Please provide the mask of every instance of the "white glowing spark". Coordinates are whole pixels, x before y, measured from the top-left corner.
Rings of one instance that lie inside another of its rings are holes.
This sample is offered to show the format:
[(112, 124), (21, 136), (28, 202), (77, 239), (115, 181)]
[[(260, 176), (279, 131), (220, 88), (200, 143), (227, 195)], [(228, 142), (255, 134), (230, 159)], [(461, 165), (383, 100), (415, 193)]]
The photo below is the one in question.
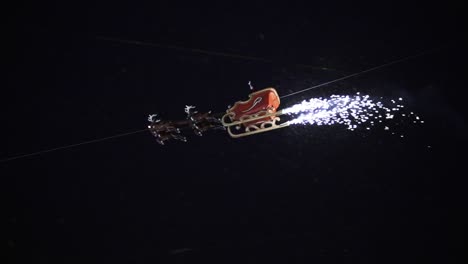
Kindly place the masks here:
[[(382, 120), (395, 119), (395, 112), (402, 112), (403, 105), (397, 105), (397, 108), (393, 107), (387, 107), (381, 102), (375, 102), (367, 95), (362, 95), (357, 92), (355, 96), (343, 95), (333, 95), (327, 98), (312, 98), (290, 107), (283, 110), (283, 113), (295, 117), (291, 120), (287, 122), (291, 125), (296, 124), (330, 125), (340, 124), (346, 126), (350, 130), (354, 130), (360, 125), (366, 125), (365, 128), (369, 131), (371, 126), (374, 127), (374, 121), (382, 124)], [(391, 100), (392, 104), (396, 104), (396, 100)], [(404, 117), (410, 117), (406, 114), (400, 114)], [(385, 126), (385, 130), (389, 130), (389, 126)], [(397, 100), (402, 101), (403, 97)], [(419, 116), (415, 118), (419, 121)]]

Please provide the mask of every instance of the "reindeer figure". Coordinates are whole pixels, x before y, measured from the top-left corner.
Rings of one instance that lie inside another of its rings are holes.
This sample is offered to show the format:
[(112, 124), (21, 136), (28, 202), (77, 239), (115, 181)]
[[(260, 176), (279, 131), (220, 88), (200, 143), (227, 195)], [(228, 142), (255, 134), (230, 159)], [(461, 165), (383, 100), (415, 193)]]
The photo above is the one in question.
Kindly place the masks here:
[(181, 135), (180, 134), (180, 130), (173, 122), (169, 121), (160, 121), (162, 120), (157, 118), (157, 114), (156, 114), (149, 115), (148, 120), (151, 124), (148, 127), (151, 132), (156, 138), (157, 142), (162, 145), (164, 145), (164, 142), (170, 139), (174, 139), (179, 140), (185, 142), (187, 141), (185, 137)]
[(187, 120), (191, 121), (190, 122), (190, 125), (194, 131), (196, 135), (200, 136), (204, 135), (201, 133), (204, 132), (210, 129), (223, 129), (225, 128), (221, 125), (220, 120), (216, 118), (211, 116), (211, 111), (201, 114), (194, 110), (196, 106), (186, 105), (185, 110), (186, 115), (187, 113)]

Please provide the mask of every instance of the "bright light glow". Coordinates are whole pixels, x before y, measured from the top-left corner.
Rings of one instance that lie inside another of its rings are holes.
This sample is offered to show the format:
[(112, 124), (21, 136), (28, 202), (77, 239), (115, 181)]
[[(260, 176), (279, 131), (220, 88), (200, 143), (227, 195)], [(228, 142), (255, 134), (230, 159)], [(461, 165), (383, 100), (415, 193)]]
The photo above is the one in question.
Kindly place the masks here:
[[(333, 95), (327, 98), (312, 98), (301, 103), (292, 106), (283, 110), (283, 113), (296, 117), (288, 122), (292, 124), (330, 125), (340, 124), (346, 126), (350, 130), (354, 130), (363, 124), (368, 131), (374, 125), (374, 121), (382, 124), (382, 120), (393, 119), (403, 117), (408, 118), (415, 113), (407, 114), (401, 113), (403, 105), (399, 104), (395, 107), (396, 101), (392, 99), (390, 107), (385, 106), (381, 101), (375, 102), (366, 95), (362, 95), (358, 92), (355, 96), (343, 95)], [(385, 126), (385, 130), (390, 130), (389, 126)], [(399, 98), (400, 104), (403, 98)], [(414, 117), (419, 120), (418, 116)]]

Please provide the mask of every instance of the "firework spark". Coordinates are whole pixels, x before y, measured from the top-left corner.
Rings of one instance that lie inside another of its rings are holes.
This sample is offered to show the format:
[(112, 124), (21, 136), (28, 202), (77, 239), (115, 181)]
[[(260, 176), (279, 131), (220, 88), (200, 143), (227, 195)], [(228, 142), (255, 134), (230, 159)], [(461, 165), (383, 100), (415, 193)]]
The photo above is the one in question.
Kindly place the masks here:
[[(376, 124), (391, 119), (398, 117), (415, 118), (414, 122), (425, 123), (421, 119), (412, 112), (408, 114), (402, 112), (403, 104), (402, 105), (403, 98), (398, 98), (398, 100), (391, 100), (391, 106), (385, 105), (380, 101), (374, 102), (369, 95), (361, 96), (358, 92), (355, 96), (343, 95), (333, 95), (327, 98), (314, 98), (292, 106), (283, 110), (283, 113), (296, 117), (288, 122), (292, 124), (331, 125), (340, 124), (345, 126), (350, 130), (354, 130), (363, 125), (368, 130)], [(385, 126), (385, 130), (389, 130), (389, 126)]]

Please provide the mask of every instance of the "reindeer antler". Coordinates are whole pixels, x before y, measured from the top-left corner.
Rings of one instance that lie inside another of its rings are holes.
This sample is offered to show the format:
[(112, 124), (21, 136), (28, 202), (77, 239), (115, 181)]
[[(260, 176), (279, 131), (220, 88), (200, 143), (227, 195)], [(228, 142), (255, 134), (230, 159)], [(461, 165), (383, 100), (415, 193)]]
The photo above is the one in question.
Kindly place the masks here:
[(185, 112), (186, 114), (190, 114), (191, 111), (189, 110), (196, 108), (195, 106), (186, 105), (185, 108)]
[(150, 114), (148, 117), (148, 121), (152, 123), (156, 123), (161, 121), (162, 120), (155, 118), (159, 115), (157, 114)]

